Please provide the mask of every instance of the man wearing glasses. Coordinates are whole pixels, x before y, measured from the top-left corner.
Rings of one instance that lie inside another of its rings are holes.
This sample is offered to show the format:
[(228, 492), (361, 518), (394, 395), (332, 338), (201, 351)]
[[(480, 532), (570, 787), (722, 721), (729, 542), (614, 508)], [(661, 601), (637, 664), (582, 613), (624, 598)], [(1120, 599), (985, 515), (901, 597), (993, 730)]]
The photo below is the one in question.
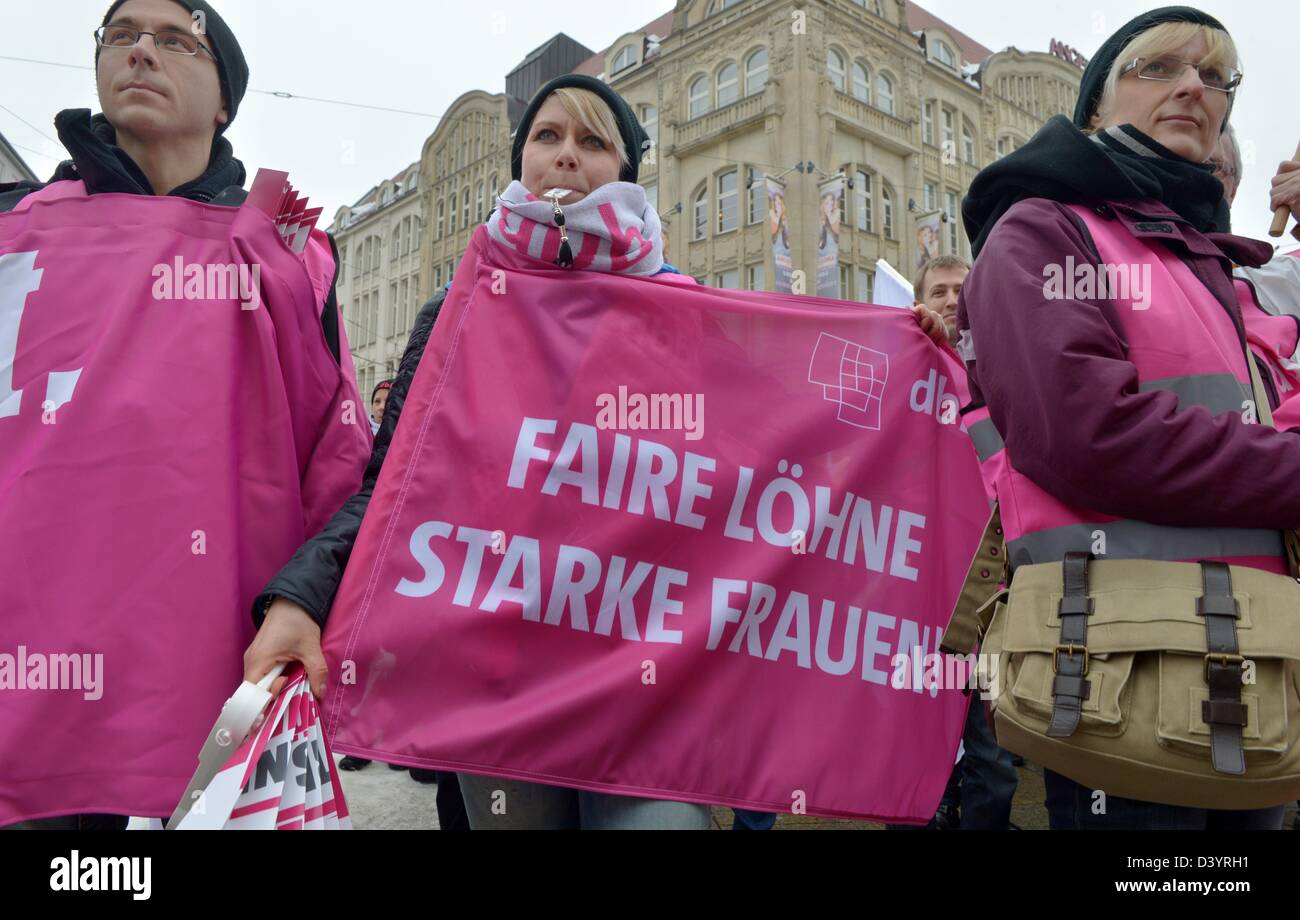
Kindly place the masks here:
[[(356, 490), (371, 443), (334, 294), (337, 258), (326, 235), (313, 230), (305, 251), (291, 250), (257, 208), (243, 208), (245, 171), (225, 136), (246, 91), (249, 71), (237, 39), (214, 8), (202, 0), (116, 0), (94, 33), (97, 88), (102, 114), (66, 109), (54, 121), (69, 155), (48, 184), (0, 184), (0, 623), (0, 763), (0, 826), (82, 829), (126, 827), (127, 815), (170, 815), (195, 768), (204, 733), (243, 673), (242, 654), (254, 636), (246, 610), (268, 577)], [(32, 661), (69, 662), (102, 658), (95, 688), (73, 693)], [(196, 297), (169, 295), (150, 272), (184, 266), (185, 256), (209, 287)], [(260, 289), (251, 301), (212, 287), (224, 268), (256, 268)], [(323, 681), (324, 661), (308, 663), (314, 684)]]

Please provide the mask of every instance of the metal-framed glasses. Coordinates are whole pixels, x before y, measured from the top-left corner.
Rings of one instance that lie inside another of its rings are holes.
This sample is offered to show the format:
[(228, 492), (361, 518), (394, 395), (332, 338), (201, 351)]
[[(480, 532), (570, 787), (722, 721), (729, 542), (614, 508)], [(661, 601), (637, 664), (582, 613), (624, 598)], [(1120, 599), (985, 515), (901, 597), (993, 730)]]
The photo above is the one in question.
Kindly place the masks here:
[(1166, 82), (1171, 82), (1179, 80), (1189, 67), (1196, 69), (1199, 79), (1206, 88), (1227, 94), (1233, 94), (1243, 78), (1242, 72), (1221, 64), (1205, 64), (1183, 61), (1171, 54), (1155, 57), (1139, 57), (1124, 65), (1119, 72), (1121, 77), (1135, 70), (1138, 78)]
[(155, 46), (160, 51), (189, 56), (196, 56), (201, 49), (216, 61), (215, 55), (190, 32), (172, 29), (167, 29), (157, 32), (147, 32), (129, 26), (109, 24), (96, 29), (94, 33), (97, 42), (101, 47), (126, 49), (134, 46), (143, 35), (149, 35), (153, 38)]

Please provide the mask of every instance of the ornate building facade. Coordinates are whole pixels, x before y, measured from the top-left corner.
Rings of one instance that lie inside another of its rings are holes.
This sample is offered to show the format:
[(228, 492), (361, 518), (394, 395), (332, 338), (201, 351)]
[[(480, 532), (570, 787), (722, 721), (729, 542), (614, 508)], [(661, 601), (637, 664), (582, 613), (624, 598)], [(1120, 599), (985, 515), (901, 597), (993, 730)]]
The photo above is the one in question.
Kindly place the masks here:
[(352, 206), (340, 208), (329, 231), (337, 245), (339, 269), (336, 292), (345, 323), (362, 396), (368, 398), (376, 382), (395, 376), (414, 318), (421, 304), (420, 257), (425, 250), (419, 179), (419, 164), (414, 162), (395, 176), (376, 185)]
[(841, 174), (847, 183), (839, 215), (839, 297), (870, 301), (876, 260), (882, 257), (909, 276), (922, 255), (918, 229), (923, 221), (939, 219), (939, 249), (967, 256), (970, 248), (960, 221), (960, 200), (979, 169), (1022, 144), (1053, 114), (1071, 112), (1082, 74), (1078, 54), (990, 50), (906, 0), (677, 0), (673, 10), (594, 52), (561, 33), (537, 49), (506, 76), (506, 92), (467, 91), (451, 105), (423, 147), (418, 165), (419, 206), (425, 229), (419, 261), (419, 303), (452, 278), (473, 229), (480, 225), (509, 180), (512, 131), (526, 103), (544, 82), (564, 72), (599, 75), (631, 103), (656, 144), (641, 171), (641, 183), (663, 219), (670, 262), (708, 285), (773, 290), (775, 281), (765, 177), (781, 179), (793, 267), (813, 273), (822, 223), (820, 184)]

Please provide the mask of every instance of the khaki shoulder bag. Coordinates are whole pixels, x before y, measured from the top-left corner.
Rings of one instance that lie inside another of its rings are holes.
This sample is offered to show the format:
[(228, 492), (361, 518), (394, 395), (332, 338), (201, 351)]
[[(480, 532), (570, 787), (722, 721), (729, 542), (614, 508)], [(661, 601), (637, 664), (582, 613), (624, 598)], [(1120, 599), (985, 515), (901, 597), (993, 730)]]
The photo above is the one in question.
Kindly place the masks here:
[[(1093, 789), (1121, 797), (1184, 806), (1237, 810), (1274, 806), (1300, 797), (1300, 582), (1297, 578), (1215, 562), (1190, 563), (1097, 559), (1086, 553), (1069, 553), (1063, 562), (1018, 566), (1008, 591), (996, 588), (1005, 571), (1006, 550), (996, 505), (943, 638), (943, 652), (969, 655), (978, 643), (996, 661), (993, 695), (998, 744)], [(1252, 383), (1262, 424), (1273, 423), (1253, 359)], [(1284, 540), (1293, 576), (1300, 574), (1300, 542), (1292, 530)]]

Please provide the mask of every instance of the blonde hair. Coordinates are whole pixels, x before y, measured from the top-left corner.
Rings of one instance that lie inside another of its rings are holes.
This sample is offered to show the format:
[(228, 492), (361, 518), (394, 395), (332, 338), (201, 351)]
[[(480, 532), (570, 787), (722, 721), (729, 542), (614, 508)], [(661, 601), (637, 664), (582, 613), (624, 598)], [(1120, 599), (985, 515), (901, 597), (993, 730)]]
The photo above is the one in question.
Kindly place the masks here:
[[(1201, 36), (1206, 40), (1207, 52), (1198, 64), (1223, 65), (1236, 69), (1239, 65), (1238, 53), (1232, 38), (1225, 31), (1196, 23), (1180, 22), (1165, 22), (1152, 27), (1136, 36), (1120, 51), (1110, 69), (1095, 109), (1096, 114), (1102, 114), (1115, 95), (1122, 68), (1138, 57), (1150, 58), (1175, 51)], [(1091, 133), (1097, 129), (1089, 125), (1087, 132)]]
[(563, 87), (552, 91), (551, 96), (557, 98), (569, 116), (579, 123), (584, 129), (593, 133), (619, 154), (620, 172), (630, 164), (628, 152), (622, 140), (615, 116), (607, 103), (593, 91), (572, 87)]

